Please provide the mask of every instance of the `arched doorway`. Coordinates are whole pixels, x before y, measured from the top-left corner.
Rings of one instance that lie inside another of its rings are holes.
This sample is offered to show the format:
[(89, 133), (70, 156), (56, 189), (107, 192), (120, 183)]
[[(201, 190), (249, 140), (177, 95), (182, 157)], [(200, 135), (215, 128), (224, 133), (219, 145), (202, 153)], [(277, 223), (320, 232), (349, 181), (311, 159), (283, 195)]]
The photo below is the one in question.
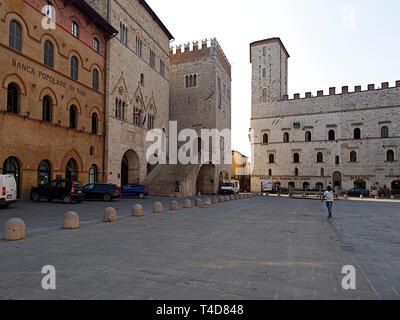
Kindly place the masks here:
[(16, 181), (17, 189), (17, 196), (19, 199), (20, 193), (20, 167), (19, 160), (15, 157), (10, 157), (4, 161), (3, 166), (3, 174), (6, 174), (13, 175)]
[(322, 182), (318, 182), (317, 184), (316, 182), (316, 188), (318, 191), (322, 191), (324, 187), (324, 184)]
[(201, 167), (201, 168), (198, 174), (196, 182), (196, 193), (200, 193), (206, 195), (216, 194), (215, 183), (215, 166), (211, 164), (206, 164)]
[(342, 176), (341, 172), (336, 171), (336, 172), (333, 173), (333, 186), (336, 187), (341, 187), (342, 185)]
[(225, 173), (225, 178), (224, 176), (225, 180), (229, 180), (229, 174), (227, 173)]
[(396, 180), (391, 183), (392, 195), (399, 195), (400, 193), (400, 180)]
[(139, 158), (136, 152), (132, 150), (128, 150), (124, 155), (122, 159), (121, 166), (121, 186), (128, 184), (138, 184), (140, 181), (140, 167)]
[(50, 163), (48, 160), (44, 160), (40, 162), (38, 168), (38, 177), (37, 181), (38, 185), (44, 185), (50, 182), (51, 176), (51, 168)]
[(65, 176), (66, 180), (78, 181), (78, 173), (79, 172), (78, 165), (75, 159), (73, 158), (71, 158), (67, 163), (65, 171)]
[(89, 169), (89, 182), (90, 184), (97, 183), (98, 181), (98, 169), (96, 165), (94, 163)]

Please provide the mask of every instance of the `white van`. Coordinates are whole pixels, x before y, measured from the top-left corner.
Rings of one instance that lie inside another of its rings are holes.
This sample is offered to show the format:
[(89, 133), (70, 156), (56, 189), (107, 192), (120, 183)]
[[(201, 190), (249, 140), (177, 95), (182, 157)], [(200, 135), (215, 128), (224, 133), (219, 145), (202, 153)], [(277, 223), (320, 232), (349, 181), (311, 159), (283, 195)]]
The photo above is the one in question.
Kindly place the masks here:
[(273, 180), (267, 179), (269, 180), (263, 180), (261, 184), (261, 188), (263, 193), (272, 193), (274, 188), (274, 184)]
[(221, 194), (239, 194), (240, 190), (240, 182), (236, 180), (226, 180), (222, 182), (221, 187)]
[(0, 175), (0, 207), (4, 208), (17, 201), (17, 188), (16, 181), (13, 175)]

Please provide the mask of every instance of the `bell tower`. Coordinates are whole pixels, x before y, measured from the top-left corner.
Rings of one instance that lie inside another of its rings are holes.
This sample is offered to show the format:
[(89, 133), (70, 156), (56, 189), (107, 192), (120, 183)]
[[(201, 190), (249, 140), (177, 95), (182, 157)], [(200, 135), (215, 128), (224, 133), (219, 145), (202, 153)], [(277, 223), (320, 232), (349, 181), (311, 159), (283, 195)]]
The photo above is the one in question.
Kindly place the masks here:
[(283, 96), (288, 94), (288, 63), (289, 55), (280, 38), (270, 38), (263, 40), (257, 41), (250, 44), (250, 61), (252, 64), (252, 104), (256, 104), (266, 102), (270, 103), (281, 100)]

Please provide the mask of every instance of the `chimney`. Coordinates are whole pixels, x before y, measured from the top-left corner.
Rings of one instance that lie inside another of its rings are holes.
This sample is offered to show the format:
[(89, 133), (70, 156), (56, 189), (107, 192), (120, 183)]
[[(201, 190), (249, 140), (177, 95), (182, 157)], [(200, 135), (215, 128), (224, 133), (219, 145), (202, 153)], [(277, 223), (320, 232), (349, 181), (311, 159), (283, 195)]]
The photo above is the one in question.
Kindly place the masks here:
[(322, 97), (324, 95), (324, 91), (322, 90), (318, 91), (317, 92), (317, 97)]
[(294, 94), (294, 99), (296, 100), (300, 99), (300, 94), (296, 93), (298, 94)]
[(355, 92), (361, 92), (362, 88), (361, 86), (355, 86)]
[(384, 82), (381, 84), (381, 88), (383, 89), (385, 89), (389, 88), (389, 82)]
[(368, 91), (372, 91), (375, 90), (375, 84), (369, 84), (368, 87)]
[(348, 94), (348, 86), (343, 86), (342, 89), (342, 94)]
[(396, 82), (396, 87), (400, 87), (400, 80), (399, 80), (397, 81)]
[(329, 95), (335, 95), (336, 93), (336, 88), (335, 87), (331, 87), (330, 89), (329, 87)]
[(288, 97), (289, 99), (288, 95), (283, 95), (282, 101), (288, 101)]
[(312, 93), (311, 92), (307, 92), (306, 94), (305, 92), (305, 98), (311, 98), (312, 97)]

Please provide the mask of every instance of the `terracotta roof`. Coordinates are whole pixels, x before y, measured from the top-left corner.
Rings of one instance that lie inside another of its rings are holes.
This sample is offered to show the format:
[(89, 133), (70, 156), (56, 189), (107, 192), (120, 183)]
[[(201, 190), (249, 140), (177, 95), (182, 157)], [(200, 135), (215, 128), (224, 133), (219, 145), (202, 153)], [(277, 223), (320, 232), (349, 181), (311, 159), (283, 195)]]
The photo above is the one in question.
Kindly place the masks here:
[(284, 51), (288, 58), (291, 56), (289, 54), (282, 42), (280, 38), (276, 37), (273, 38), (270, 38), (262, 40), (256, 41), (250, 44), (250, 62), (252, 61), (251, 50), (252, 47), (255, 46), (276, 42), (280, 45), (283, 51)]

